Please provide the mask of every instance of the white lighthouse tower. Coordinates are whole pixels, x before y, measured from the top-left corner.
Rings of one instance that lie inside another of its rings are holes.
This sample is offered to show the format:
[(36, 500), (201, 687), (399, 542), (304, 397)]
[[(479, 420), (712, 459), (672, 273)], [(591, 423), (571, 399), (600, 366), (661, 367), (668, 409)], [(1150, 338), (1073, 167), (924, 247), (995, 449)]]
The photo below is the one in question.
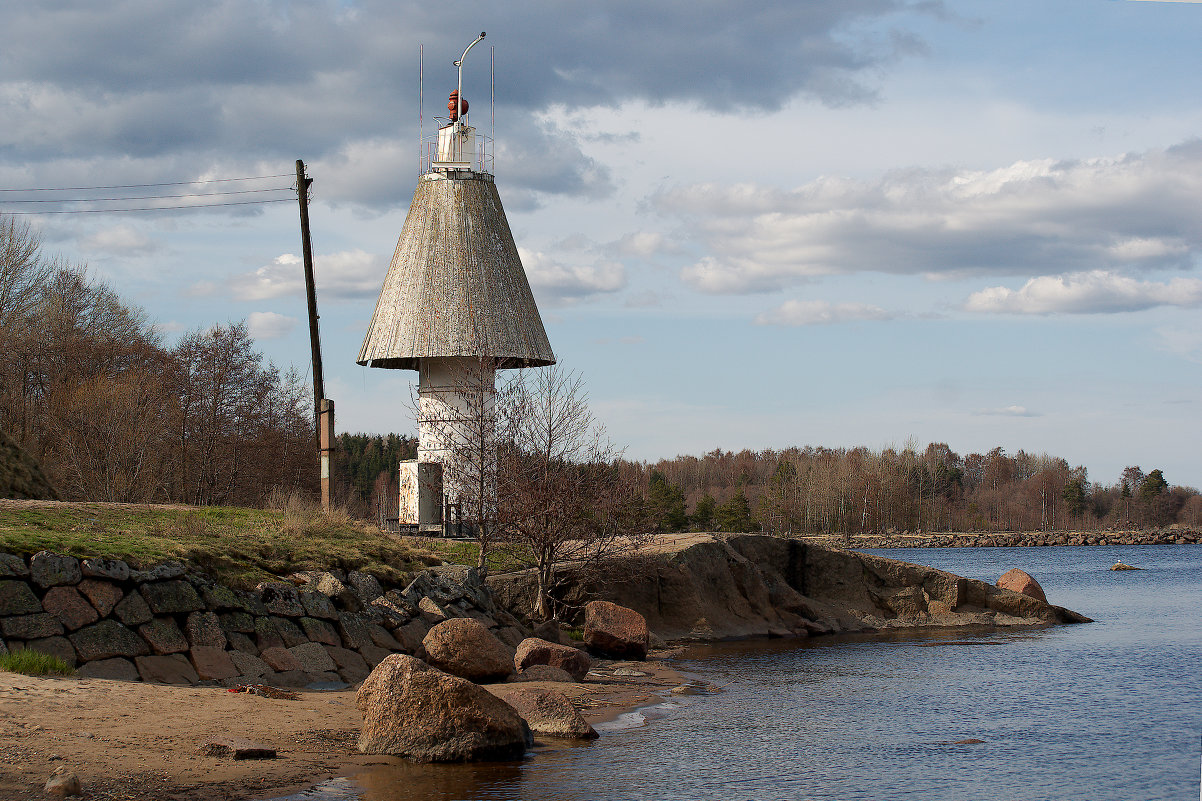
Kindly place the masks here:
[(480, 472), (491, 462), (495, 466), (495, 442), (480, 426), (490, 424), (496, 370), (551, 365), (555, 361), (491, 173), (491, 142), (467, 122), (468, 103), (462, 96), (462, 64), (468, 53), (486, 35), (482, 33), (454, 64), (459, 68), (458, 87), (448, 100), (449, 121), (423, 149), (423, 169), (357, 361), (364, 366), (418, 371), (418, 416), (419, 442), (417, 460), (400, 463), (399, 524), (429, 532), (445, 530), (446, 524), (473, 523), (466, 495), (481, 499)]

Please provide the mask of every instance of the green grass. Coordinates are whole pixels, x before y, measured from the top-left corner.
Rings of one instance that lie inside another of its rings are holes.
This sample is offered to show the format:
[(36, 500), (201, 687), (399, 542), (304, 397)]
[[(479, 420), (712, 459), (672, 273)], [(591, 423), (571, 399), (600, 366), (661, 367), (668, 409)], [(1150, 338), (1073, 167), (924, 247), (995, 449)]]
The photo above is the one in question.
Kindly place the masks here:
[(58, 657), (27, 649), (0, 654), (0, 670), (32, 676), (56, 675), (69, 676), (74, 674), (74, 669)]
[(146, 568), (172, 559), (193, 563), (221, 582), (243, 588), (297, 571), (333, 568), (361, 570), (387, 582), (399, 583), (410, 573), (440, 561), (429, 549), (386, 533), (338, 512), (328, 514), (295, 499), (289, 499), (278, 509), (112, 505), (81, 503), (13, 505), (0, 506), (0, 551), (28, 555), (43, 549), (79, 557), (102, 557), (122, 559), (136, 568)]
[[(421, 544), (447, 563), (477, 566), (479, 558), (479, 544), (475, 541), (424, 539)], [(520, 570), (529, 566), (529, 560), (520, 558), (515, 546), (498, 544), (490, 549), (486, 561), (490, 574), (497, 574)]]

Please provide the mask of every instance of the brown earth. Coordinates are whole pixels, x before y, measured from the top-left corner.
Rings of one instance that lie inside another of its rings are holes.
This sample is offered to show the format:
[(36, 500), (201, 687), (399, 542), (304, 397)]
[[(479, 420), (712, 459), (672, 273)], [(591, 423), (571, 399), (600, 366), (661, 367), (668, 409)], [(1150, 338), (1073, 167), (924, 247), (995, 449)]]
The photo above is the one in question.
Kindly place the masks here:
[[(390, 763), (398, 758), (358, 754), (356, 746), (361, 720), (352, 692), (301, 692), (297, 700), (274, 699), (212, 687), (184, 687), (93, 679), (31, 677), (0, 672), (0, 797), (8, 801), (45, 800), (42, 788), (57, 766), (76, 772), (84, 784), (85, 798), (109, 801), (219, 801), (280, 796), (332, 777), (349, 775), (368, 766)], [(647, 677), (614, 677), (608, 663), (598, 663), (599, 676), (589, 676), (585, 683), (529, 682), (520, 686), (553, 688), (571, 697), (590, 723), (611, 719), (627, 709), (654, 703), (685, 680), (662, 660), (638, 664)], [(243, 760), (205, 756), (199, 749), (208, 740), (237, 737), (277, 749), (277, 759)]]

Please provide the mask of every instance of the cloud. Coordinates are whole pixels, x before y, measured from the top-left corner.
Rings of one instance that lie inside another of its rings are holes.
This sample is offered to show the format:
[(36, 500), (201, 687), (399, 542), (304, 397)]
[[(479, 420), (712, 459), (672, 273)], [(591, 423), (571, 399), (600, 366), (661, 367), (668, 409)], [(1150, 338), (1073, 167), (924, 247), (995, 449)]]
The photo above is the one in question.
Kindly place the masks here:
[(219, 287), (216, 282), (206, 280), (202, 280), (194, 283), (183, 290), (184, 296), (193, 298), (210, 297), (218, 293)]
[(251, 336), (256, 339), (276, 339), (286, 336), (294, 329), (298, 322), (296, 318), (291, 317), (272, 312), (251, 312), (247, 318), (247, 327)]
[(755, 323), (761, 325), (800, 326), (823, 325), (866, 320), (891, 320), (895, 315), (877, 306), (858, 303), (846, 303), (832, 304), (826, 301), (810, 301), (788, 300), (778, 307), (761, 313), (755, 317)]
[[(609, 170), (583, 152), (575, 136), (549, 123), (530, 119), (526, 112), (521, 119), (512, 121), (504, 135), (498, 135), (493, 152), (492, 172), (501, 177), (503, 201), (510, 210), (529, 210), (540, 206), (545, 196), (569, 196), (595, 199), (609, 196), (614, 189)], [(397, 138), (392, 132), (385, 136), (349, 139), (338, 144), (332, 152), (310, 163), (309, 174), (315, 178), (313, 198), (336, 203), (346, 202), (377, 209), (394, 207), (408, 202), (413, 192), (412, 180), (418, 175), (418, 161), (415, 140)], [(412, 176), (400, 181), (398, 176)]]
[(1192, 307), (1202, 305), (1202, 279), (1178, 278), (1165, 282), (1143, 281), (1109, 272), (1098, 270), (1060, 276), (1041, 276), (1028, 280), (1020, 290), (1013, 290), (1000, 286), (992, 287), (973, 293), (964, 304), (965, 310), (972, 312), (1048, 315), (1062, 313), (1080, 314), (1133, 312), (1161, 306)]
[(177, 321), (170, 321), (166, 322), (156, 322), (152, 324), (152, 327), (157, 334), (169, 334), (178, 333), (186, 330), (187, 326)]
[(1057, 275), (1098, 270), (1122, 271), (1190, 267), (1202, 254), (1202, 208), (1195, 201), (1202, 193), (1202, 139), (1164, 149), (1082, 161), (1022, 161), (991, 171), (913, 169), (891, 172), (872, 182), (823, 177), (792, 191), (756, 184), (696, 184), (663, 191), (651, 198), (654, 208), (680, 221), (682, 241), (699, 240), (705, 255), (681, 270), (682, 281), (701, 291), (717, 293), (776, 291), (828, 275), (878, 272), (932, 277), (973, 275)]
[[(314, 259), (314, 280), (319, 298), (352, 299), (374, 298), (378, 294), (388, 267), (382, 258), (359, 249), (328, 254), (316, 255)], [(234, 277), (231, 284), (234, 298), (245, 301), (257, 301), (304, 294), (305, 288), (302, 258), (294, 254), (284, 254), (257, 270)], [(202, 288), (199, 284), (193, 286), (193, 292)]]
[(662, 233), (650, 231), (637, 231), (626, 235), (605, 246), (621, 257), (637, 257), (646, 258), (673, 249), (673, 246)]
[(614, 188), (608, 168), (583, 153), (575, 135), (560, 128), (551, 121), (534, 121), (523, 115), (495, 145), (495, 172), (504, 178), (507, 196), (517, 196), (517, 204), (529, 206), (531, 199), (521, 197), (521, 193), (538, 193), (556, 195), (567, 195), (596, 199), (607, 197), (612, 194)]
[[(315, 163), (346, 164), (349, 173), (318, 172), (328, 198), (352, 199), (376, 209), (403, 202), (406, 191), (381, 181), (384, 162), (371, 160), (373, 152), (403, 166), (416, 165), (416, 80), (419, 43), (426, 53), (426, 120), (438, 113), (456, 77), (450, 62), (461, 52), (468, 34), (448, 24), (438, 6), (411, 0), (389, 3), (190, 3), (168, 0), (133, 0), (100, 4), (69, 0), (7, 6), (0, 34), (0, 167), (18, 164), (29, 186), (153, 183), (195, 176), (198, 164), (221, 175), (261, 175), (256, 166), (290, 164), (298, 153)], [(455, 7), (461, 18), (478, 20), (497, 48), (497, 170), (506, 177), (516, 203), (528, 208), (550, 193), (602, 198), (613, 189), (610, 176), (556, 122), (563, 108), (616, 107), (626, 102), (677, 103), (725, 112), (776, 110), (798, 97), (838, 106), (874, 99), (882, 68), (921, 50), (910, 37), (880, 33), (881, 22), (937, 15), (930, 4), (891, 0), (745, 5), (673, 1), (579, 6), (543, 0), (500, 5), (486, 0), (467, 0)], [(474, 102), (477, 128), (488, 128), (488, 53), (476, 50), (464, 71), (464, 92)], [(69, 159), (76, 175), (96, 177), (66, 184), (53, 180)], [(612, 143), (629, 134), (583, 131), (584, 141)]]
[(982, 416), (1028, 417), (1041, 417), (1041, 413), (1030, 411), (1025, 407), (1018, 405), (1012, 405), (1001, 408), (977, 410), (974, 414)]
[(79, 241), (79, 247), (84, 253), (95, 251), (120, 256), (133, 257), (149, 255), (159, 250), (160, 246), (144, 234), (128, 224), (122, 224), (93, 232)]
[(600, 262), (595, 264), (563, 265), (541, 251), (528, 251), (519, 247), (519, 254), (528, 278), (536, 295), (554, 302), (572, 302), (595, 295), (617, 292), (626, 286), (627, 280), (624, 266), (617, 262)]

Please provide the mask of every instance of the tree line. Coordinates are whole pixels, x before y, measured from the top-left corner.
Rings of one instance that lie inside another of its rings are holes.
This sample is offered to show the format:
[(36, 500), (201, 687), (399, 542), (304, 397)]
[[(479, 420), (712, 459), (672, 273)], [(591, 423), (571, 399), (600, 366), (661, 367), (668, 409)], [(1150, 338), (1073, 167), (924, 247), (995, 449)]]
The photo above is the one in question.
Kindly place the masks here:
[(316, 491), (314, 428), (309, 394), (298, 374), (264, 362), (244, 323), (219, 324), (185, 333), (169, 348), (144, 312), (80, 267), (46, 256), (35, 230), (12, 217), (0, 216), (0, 429), (39, 463), (61, 498), (72, 500), (260, 505), (275, 488)]
[(1136, 466), (1126, 468), (1115, 484), (1089, 482), (1085, 467), (1071, 467), (1064, 458), (1021, 451), (1011, 455), (999, 447), (986, 453), (956, 454), (946, 443), (933, 443), (921, 450), (914, 446), (878, 450), (813, 447), (737, 452), (715, 450), (700, 457), (684, 456), (639, 466), (645, 478), (648, 513), (654, 526), (662, 530), (761, 530), (773, 533), (857, 534), (908, 531), (970, 531), (1081, 529), (1164, 526), (1174, 523), (1202, 526), (1202, 496), (1195, 487), (1171, 486), (1159, 468), (1146, 473)]

